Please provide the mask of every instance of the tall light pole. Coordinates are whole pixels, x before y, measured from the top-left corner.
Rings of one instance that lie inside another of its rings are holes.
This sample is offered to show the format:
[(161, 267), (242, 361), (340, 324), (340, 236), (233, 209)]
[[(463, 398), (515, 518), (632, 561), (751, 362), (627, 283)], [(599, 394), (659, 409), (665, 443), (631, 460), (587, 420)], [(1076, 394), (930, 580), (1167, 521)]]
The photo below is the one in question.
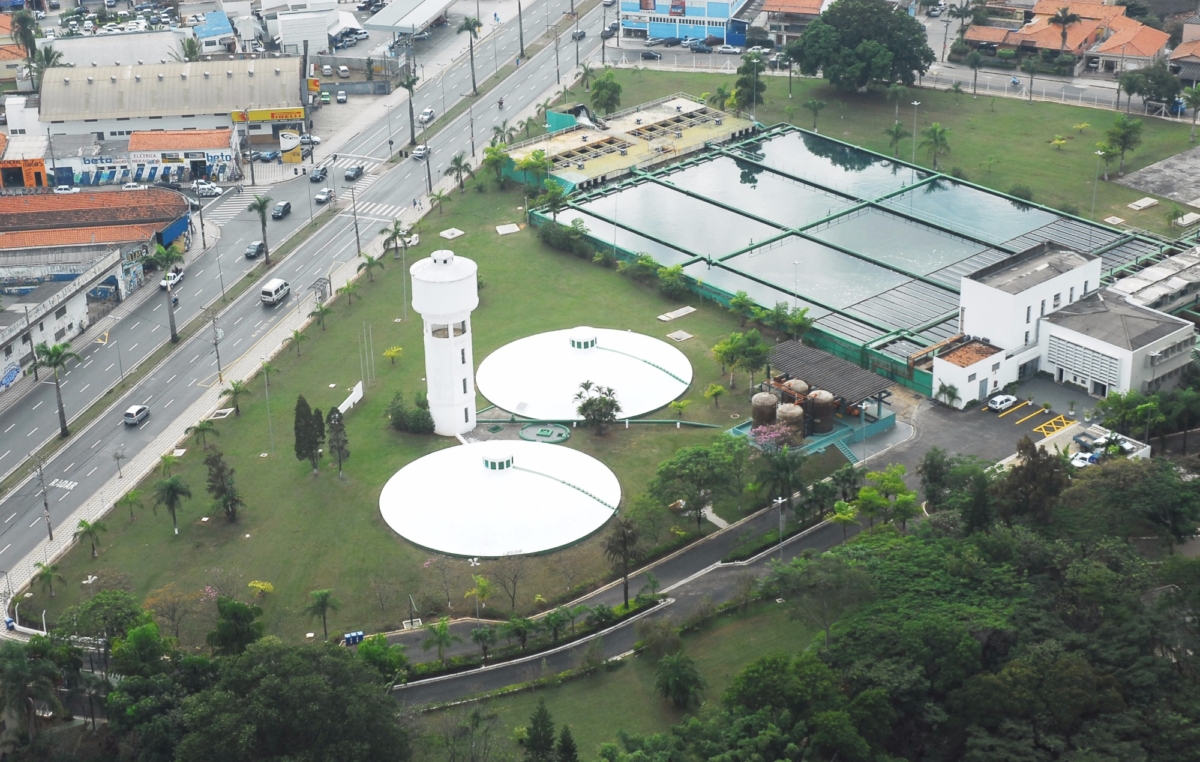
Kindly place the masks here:
[(575, 66), (578, 68), (580, 64), (579, 43), (580, 42), (578, 24), (579, 20), (577, 15), (575, 18), (575, 33), (573, 34), (575, 45), (575, 55), (576, 61)]
[(915, 168), (915, 155), (917, 144), (917, 108), (921, 103), (913, 100), (912, 104), (914, 108), (914, 119), (913, 142), (912, 162)]
[(352, 197), (352, 212), (358, 255), (361, 256), (363, 252), (362, 251), (359, 228), (356, 209), (356, 202), (355, 187), (352, 185), (350, 189)]
[(474, 158), (476, 154), (473, 120), (473, 104), (470, 102), (468, 103), (469, 109), (470, 140), (472, 158)]
[(37, 466), (37, 473), (41, 490), (41, 494), (44, 510), (44, 518), (48, 532), (50, 542), (53, 542), (54, 538), (46, 487), (44, 479), (43, 459), (39, 455), (30, 454), (36, 460)]
[(779, 512), (779, 556), (781, 563), (783, 559), (783, 546), (784, 524), (784, 506), (788, 501), (782, 497), (778, 497), (773, 501)]
[(265, 394), (268, 417), (270, 452), (273, 456), (274, 449), (273, 434), (273, 425), (271, 415), (269, 399), (269, 372), (266, 372), (267, 361), (266, 357), (260, 355), (260, 361), (264, 369), (265, 389)]
[(794, 269), (794, 287), (793, 310), (798, 309), (798, 269), (800, 264), (799, 260), (792, 262)]
[(425, 164), (427, 183), (427, 193), (432, 194), (431, 164), (432, 160), (432, 149), (429, 145), (427, 138), (424, 144), (428, 150), (424, 160)]
[(946, 53), (948, 38), (948, 32), (951, 21), (948, 17), (942, 20), (945, 27), (943, 45), (943, 49), (941, 59), (944, 62), (946, 58)]
[(522, 5), (521, 0), (518, 0), (518, 24), (519, 36), (520, 54), (523, 59), (525, 56), (525, 45), (523, 35), (523, 22)]

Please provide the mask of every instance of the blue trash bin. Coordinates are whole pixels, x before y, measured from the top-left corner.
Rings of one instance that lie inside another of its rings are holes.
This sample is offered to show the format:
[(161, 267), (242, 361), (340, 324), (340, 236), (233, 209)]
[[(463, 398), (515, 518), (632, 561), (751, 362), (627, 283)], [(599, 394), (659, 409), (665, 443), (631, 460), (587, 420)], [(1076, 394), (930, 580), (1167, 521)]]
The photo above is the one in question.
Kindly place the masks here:
[(5, 626), (7, 630), (11, 631), (15, 630), (15, 621), (11, 618), (5, 618)]

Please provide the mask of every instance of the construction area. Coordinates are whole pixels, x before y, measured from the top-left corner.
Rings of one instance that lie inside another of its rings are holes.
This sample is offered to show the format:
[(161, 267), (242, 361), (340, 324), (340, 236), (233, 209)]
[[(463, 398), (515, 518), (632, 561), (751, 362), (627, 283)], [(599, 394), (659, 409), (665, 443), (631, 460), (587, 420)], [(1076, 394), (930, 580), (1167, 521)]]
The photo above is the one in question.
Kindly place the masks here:
[[(813, 345), (929, 396), (933, 375), (912, 361), (959, 334), (959, 297), (961, 278), (1047, 241), (1101, 258), (1104, 286), (1183, 251), (1195, 242), (1168, 243), (1148, 234), (1101, 225), (964, 182), (789, 125), (779, 125), (721, 145), (710, 142), (683, 159), (657, 168), (632, 167), (628, 178), (573, 197), (567, 208), (558, 213), (557, 224), (584, 223), (593, 244), (625, 260), (645, 252), (662, 266), (682, 265), (694, 291), (724, 304), (743, 290), (759, 305), (771, 309), (779, 303), (806, 309), (814, 325), (804, 338)], [(534, 224), (552, 224), (549, 214), (533, 211)]]

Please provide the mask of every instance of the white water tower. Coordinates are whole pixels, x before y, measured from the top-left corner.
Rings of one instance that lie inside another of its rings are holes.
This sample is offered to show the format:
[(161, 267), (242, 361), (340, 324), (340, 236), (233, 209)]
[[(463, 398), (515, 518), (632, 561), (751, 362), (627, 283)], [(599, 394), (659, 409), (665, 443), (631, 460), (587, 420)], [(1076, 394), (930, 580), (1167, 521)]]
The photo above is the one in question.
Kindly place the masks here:
[(462, 435), (476, 427), (475, 395), (470, 314), (478, 306), (477, 265), (473, 260), (455, 256), (450, 250), (439, 250), (411, 266), (413, 309), (422, 315), (428, 400), (436, 434), (447, 436)]

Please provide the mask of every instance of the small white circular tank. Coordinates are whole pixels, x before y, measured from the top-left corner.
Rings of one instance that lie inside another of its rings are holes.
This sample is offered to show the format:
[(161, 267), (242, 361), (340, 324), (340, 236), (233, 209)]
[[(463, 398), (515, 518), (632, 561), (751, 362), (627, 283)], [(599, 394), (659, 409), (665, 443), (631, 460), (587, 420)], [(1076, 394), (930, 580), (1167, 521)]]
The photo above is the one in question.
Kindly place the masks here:
[(412, 279), (412, 304), (414, 309), (428, 319), (432, 316), (453, 315), (472, 312), (478, 305), (477, 264), (469, 259), (455, 256), (451, 250), (439, 250), (411, 266), (410, 271)]

